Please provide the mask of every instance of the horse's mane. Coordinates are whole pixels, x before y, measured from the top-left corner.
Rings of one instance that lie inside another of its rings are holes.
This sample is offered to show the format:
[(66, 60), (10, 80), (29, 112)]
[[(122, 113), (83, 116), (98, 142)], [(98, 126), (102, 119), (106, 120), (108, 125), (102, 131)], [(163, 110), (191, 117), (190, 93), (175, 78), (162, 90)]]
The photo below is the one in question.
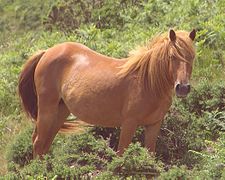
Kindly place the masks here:
[(194, 58), (195, 53), (192, 40), (189, 37), (189, 33), (184, 31), (176, 31), (176, 41), (172, 42), (169, 38), (167, 33), (160, 35), (156, 37), (150, 42), (146, 46), (140, 47), (138, 49), (131, 51), (129, 55), (128, 60), (121, 68), (119, 75), (120, 77), (124, 77), (133, 72), (137, 72), (137, 76), (141, 83), (145, 89), (150, 90), (156, 95), (169, 95), (170, 91), (167, 91), (172, 87), (174, 82), (172, 74), (169, 70), (170, 62), (171, 58), (180, 60), (187, 61)]

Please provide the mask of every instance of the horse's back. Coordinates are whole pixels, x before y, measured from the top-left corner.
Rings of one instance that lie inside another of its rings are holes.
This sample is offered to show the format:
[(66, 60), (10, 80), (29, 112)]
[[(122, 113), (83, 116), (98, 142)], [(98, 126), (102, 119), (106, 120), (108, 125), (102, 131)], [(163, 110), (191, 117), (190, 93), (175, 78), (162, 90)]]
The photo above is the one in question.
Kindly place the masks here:
[(95, 70), (99, 73), (104, 72), (109, 74), (118, 70), (114, 67), (121, 65), (122, 61), (118, 61), (114, 59), (100, 54), (90, 49), (84, 45), (78, 43), (70, 42), (66, 42), (54, 46), (48, 49), (41, 59), (36, 68), (34, 77), (36, 84), (41, 83), (41, 84), (45, 81), (52, 81), (56, 84), (62, 85), (64, 80), (70, 78), (74, 74), (79, 73), (86, 72), (90, 70), (94, 71)]

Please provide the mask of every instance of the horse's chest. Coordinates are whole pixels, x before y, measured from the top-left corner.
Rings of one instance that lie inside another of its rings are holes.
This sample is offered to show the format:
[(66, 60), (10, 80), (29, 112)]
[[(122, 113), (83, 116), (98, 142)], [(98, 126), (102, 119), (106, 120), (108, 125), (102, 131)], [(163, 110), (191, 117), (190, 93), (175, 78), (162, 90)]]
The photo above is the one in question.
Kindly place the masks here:
[(141, 120), (140, 124), (143, 125), (149, 125), (154, 124), (163, 120), (171, 105), (171, 103), (167, 101), (163, 101), (159, 103), (154, 103), (153, 102), (154, 106), (150, 106), (148, 113), (145, 119), (144, 117), (143, 120)]

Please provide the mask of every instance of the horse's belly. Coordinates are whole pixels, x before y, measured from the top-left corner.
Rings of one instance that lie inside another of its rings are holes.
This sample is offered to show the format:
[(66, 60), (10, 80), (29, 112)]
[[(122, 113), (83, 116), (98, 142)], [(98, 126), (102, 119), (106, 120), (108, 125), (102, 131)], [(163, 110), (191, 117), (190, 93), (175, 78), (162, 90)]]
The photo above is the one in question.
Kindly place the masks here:
[(103, 90), (99, 88), (95, 88), (95, 86), (94, 85), (90, 86), (86, 84), (82, 86), (77, 86), (73, 84), (73, 88), (69, 89), (68, 88), (66, 92), (64, 92), (63, 98), (65, 103), (69, 109), (71, 113), (72, 113), (81, 120), (82, 120), (88, 123), (102, 126), (111, 127), (120, 126), (122, 119), (121, 110), (123, 106), (123, 97), (121, 97), (121, 93), (120, 89), (115, 88), (117, 89), (111, 90), (106, 88)]
[(90, 124), (92, 124), (107, 127), (115, 127), (120, 126), (121, 122), (121, 117), (119, 113), (119, 109), (118, 111), (114, 110), (118, 108), (115, 108), (111, 107), (108, 105), (104, 105), (106, 104), (100, 105), (95, 103), (89, 102), (72, 102), (72, 101), (68, 103), (68, 107), (72, 114), (76, 116), (77, 118)]

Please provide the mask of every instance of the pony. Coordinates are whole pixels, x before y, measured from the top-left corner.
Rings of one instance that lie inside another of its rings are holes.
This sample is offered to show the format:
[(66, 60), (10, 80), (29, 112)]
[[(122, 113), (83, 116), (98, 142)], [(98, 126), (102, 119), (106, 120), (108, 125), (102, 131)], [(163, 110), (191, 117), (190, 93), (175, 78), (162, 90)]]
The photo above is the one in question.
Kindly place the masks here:
[(59, 131), (63, 130), (69, 132), (75, 128), (71, 122), (66, 121), (67, 117), (71, 113), (81, 120), (89, 124), (105, 127), (119, 127), (121, 129), (117, 154), (122, 155), (131, 142), (137, 126), (145, 126), (145, 146), (151, 152), (155, 152), (156, 141), (162, 121), (164, 117), (171, 105), (174, 94), (178, 97), (186, 97), (190, 90), (190, 80), (193, 62), (195, 55), (194, 40), (197, 32), (193, 29), (190, 33), (186, 31), (175, 31), (171, 29), (166, 33), (157, 36), (144, 46), (132, 51), (127, 58), (119, 59), (106, 56), (98, 53), (81, 44), (73, 42), (65, 42), (54, 46), (44, 51), (41, 51), (31, 57), (25, 64), (19, 77), (18, 92), (24, 109), (26, 113), (35, 123), (35, 128), (32, 135), (33, 149), (34, 157), (38, 156), (40, 157), (48, 152), (54, 138)]

